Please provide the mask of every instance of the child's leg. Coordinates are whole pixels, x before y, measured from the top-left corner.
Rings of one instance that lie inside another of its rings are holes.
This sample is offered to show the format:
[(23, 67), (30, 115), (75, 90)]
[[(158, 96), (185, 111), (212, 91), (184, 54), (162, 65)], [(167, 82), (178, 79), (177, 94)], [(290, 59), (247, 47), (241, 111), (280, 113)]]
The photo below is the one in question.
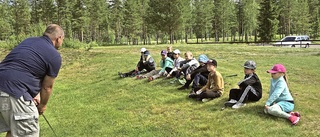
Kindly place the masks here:
[(146, 78), (147, 78), (159, 73), (161, 71), (159, 70), (154, 70), (150, 71), (150, 72), (145, 74), (145, 75), (142, 76)]
[(222, 95), (216, 91), (205, 91), (207, 92), (202, 92), (199, 96), (200, 99), (209, 98), (213, 99), (214, 98), (220, 97)]
[(291, 115), (283, 111), (281, 108), (278, 104), (273, 104), (275, 105), (270, 106), (267, 111), (267, 113), (272, 115), (275, 116), (288, 119)]
[(133, 70), (126, 73), (123, 73), (124, 76), (127, 77), (132, 75), (135, 71), (136, 70)]
[(239, 99), (239, 95), (241, 91), (240, 89), (231, 89), (229, 95), (229, 100), (233, 99), (238, 101)]

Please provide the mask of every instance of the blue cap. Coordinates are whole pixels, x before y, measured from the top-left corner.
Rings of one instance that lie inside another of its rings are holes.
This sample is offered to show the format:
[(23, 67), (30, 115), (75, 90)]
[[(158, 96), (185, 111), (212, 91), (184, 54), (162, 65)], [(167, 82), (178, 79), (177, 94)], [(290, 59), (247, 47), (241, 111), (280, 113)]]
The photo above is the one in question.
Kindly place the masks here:
[(199, 62), (205, 63), (209, 60), (207, 56), (203, 54), (201, 54), (198, 59)]

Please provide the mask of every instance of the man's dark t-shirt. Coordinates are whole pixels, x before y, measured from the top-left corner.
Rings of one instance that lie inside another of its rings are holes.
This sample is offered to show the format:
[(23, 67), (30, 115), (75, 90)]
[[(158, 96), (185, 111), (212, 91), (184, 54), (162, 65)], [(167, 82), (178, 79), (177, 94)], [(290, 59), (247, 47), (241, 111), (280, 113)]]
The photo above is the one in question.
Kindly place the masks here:
[(0, 64), (0, 90), (7, 93), (11, 96), (18, 99), (23, 96), (25, 100), (30, 100), (37, 95), (40, 91), (43, 78), (47, 75), (53, 77), (57, 77), (61, 66), (61, 56), (54, 47), (52, 41), (46, 35), (41, 37), (34, 37), (28, 38), (23, 41), (8, 54), (5, 58)]

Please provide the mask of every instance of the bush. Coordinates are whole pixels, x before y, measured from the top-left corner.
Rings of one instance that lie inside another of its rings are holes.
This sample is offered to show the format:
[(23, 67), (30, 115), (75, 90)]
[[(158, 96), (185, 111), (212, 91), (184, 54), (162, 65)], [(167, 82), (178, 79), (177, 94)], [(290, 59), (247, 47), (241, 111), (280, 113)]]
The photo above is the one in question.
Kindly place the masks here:
[(87, 46), (88, 44), (80, 42), (78, 39), (71, 39), (65, 38), (63, 43), (63, 47), (77, 49), (89, 47)]

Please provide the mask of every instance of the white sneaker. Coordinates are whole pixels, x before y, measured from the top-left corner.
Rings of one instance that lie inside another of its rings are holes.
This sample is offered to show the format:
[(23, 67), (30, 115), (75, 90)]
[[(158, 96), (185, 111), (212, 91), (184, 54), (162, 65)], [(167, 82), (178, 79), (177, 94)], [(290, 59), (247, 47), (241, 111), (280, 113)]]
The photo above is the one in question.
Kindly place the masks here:
[(234, 109), (237, 109), (241, 107), (247, 105), (244, 103), (237, 103), (231, 107)]
[(205, 98), (200, 101), (204, 102), (208, 102), (209, 101), (213, 99), (211, 99)]
[(169, 82), (172, 84), (173, 84), (177, 82), (179, 80), (175, 78), (175, 79)]
[(233, 99), (229, 100), (231, 101), (224, 102), (226, 103), (223, 105), (231, 107), (237, 103), (237, 100)]
[(178, 80), (181, 85), (184, 85), (186, 82), (187, 81), (183, 78)]

